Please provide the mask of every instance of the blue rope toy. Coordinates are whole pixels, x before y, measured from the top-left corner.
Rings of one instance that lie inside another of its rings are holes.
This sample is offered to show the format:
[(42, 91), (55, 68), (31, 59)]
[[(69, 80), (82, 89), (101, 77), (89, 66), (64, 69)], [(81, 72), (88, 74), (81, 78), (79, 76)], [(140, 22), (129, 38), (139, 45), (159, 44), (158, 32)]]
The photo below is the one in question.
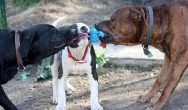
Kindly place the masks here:
[(90, 35), (89, 39), (91, 43), (96, 43), (100, 42), (99, 37), (104, 38), (105, 34), (101, 31), (99, 31), (95, 28), (91, 28), (89, 34)]

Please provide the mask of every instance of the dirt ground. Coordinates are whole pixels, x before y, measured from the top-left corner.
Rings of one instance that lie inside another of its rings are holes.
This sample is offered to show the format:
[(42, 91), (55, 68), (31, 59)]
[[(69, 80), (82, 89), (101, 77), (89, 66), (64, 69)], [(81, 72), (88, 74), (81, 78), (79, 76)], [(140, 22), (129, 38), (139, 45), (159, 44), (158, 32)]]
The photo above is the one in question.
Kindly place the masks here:
[[(7, 6), (8, 21), (12, 29), (23, 29), (38, 23), (52, 23), (56, 19), (61, 16), (66, 16), (66, 18), (62, 25), (78, 22), (82, 22), (86, 23), (90, 26), (93, 26), (93, 24), (101, 20), (107, 19), (115, 10), (124, 5), (131, 4), (135, 4), (129, 0), (69, 0), (55, 0), (60, 2), (48, 3), (42, 2), (24, 11), (19, 9), (18, 7)], [(106, 67), (104, 73), (99, 76), (99, 88), (100, 102), (105, 110), (142, 110), (152, 104), (140, 104), (136, 103), (137, 97), (142, 94), (147, 92), (151, 87), (153, 83), (155, 78), (159, 73), (161, 65), (142, 67), (142, 65), (138, 66), (127, 66), (123, 67), (119, 66), (114, 66), (113, 64)], [(3, 86), (7, 94), (13, 102), (17, 106), (19, 110), (54, 110), (56, 106), (52, 104), (52, 92), (51, 79), (47, 80), (37, 83), (33, 83), (33, 75), (24, 81), (20, 80), (20, 75), (17, 75), (15, 78)], [(67, 106), (68, 110), (89, 110), (89, 97), (90, 93), (87, 78), (86, 76), (71, 76), (70, 79), (71, 84), (76, 88), (77, 88), (77, 92), (67, 96)], [(164, 110), (188, 110), (188, 71), (186, 71), (183, 77), (178, 86), (173, 94), (171, 99), (169, 103)], [(151, 102), (153, 103), (157, 100), (158, 96)], [(164, 0), (154, 0), (158, 3)], [(0, 110), (4, 110), (1, 108), (0, 106)], [(138, 0), (131, 0), (136, 1)]]
[[(138, 104), (136, 101), (138, 96), (142, 94), (147, 92), (152, 85), (162, 66), (157, 65), (145, 67), (135, 66), (127, 66), (123, 67), (111, 65), (108, 65), (105, 69), (104, 73), (99, 76), (99, 86), (100, 93), (99, 91), (100, 101), (101, 105), (104, 107), (104, 110), (143, 110), (147, 107), (152, 105), (150, 104)], [(51, 80), (46, 80), (42, 82), (36, 83), (32, 83), (32, 77), (24, 81), (20, 80), (19, 75), (18, 75), (7, 84), (3, 86), (6, 92), (10, 98), (13, 102), (17, 106), (19, 110), (55, 110), (55, 105), (52, 104), (52, 89)], [(90, 94), (88, 80), (87, 76), (69, 76), (70, 83), (78, 90), (67, 96), (67, 110), (89, 110), (90, 105), (89, 104), (89, 98)], [(176, 90), (175, 90), (169, 103), (164, 110), (188, 110), (188, 104), (187, 106), (188, 98), (188, 71), (186, 71)], [(156, 101), (160, 93), (158, 95), (152, 102), (153, 103)]]

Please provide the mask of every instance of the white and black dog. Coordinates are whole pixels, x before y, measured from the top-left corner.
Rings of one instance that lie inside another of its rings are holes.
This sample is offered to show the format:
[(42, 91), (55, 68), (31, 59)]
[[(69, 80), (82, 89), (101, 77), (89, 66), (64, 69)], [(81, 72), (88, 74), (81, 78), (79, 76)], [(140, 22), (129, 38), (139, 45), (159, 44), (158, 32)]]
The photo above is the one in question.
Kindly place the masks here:
[(56, 109), (57, 110), (66, 110), (66, 98), (65, 89), (66, 87), (74, 89), (67, 81), (67, 78), (70, 73), (73, 74), (80, 74), (87, 73), (89, 79), (91, 94), (90, 96), (91, 110), (103, 110), (103, 107), (99, 104), (98, 93), (98, 77), (96, 69), (96, 57), (95, 53), (94, 48), (91, 44), (88, 39), (88, 34), (90, 30), (88, 26), (86, 24), (82, 23), (76, 23), (75, 26), (77, 27), (75, 31), (80, 39), (79, 43), (76, 45), (69, 47), (71, 46), (66, 47), (65, 49), (58, 53), (54, 55), (53, 62), (52, 66), (51, 67), (53, 79), (52, 78), (53, 90), (53, 103), (57, 104)]

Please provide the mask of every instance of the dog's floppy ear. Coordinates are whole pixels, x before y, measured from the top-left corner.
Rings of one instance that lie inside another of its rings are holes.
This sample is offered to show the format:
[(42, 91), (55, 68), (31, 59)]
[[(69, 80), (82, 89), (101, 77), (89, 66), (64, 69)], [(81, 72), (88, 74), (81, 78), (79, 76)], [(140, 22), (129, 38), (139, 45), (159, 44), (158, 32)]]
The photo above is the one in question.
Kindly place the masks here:
[(139, 22), (143, 22), (146, 26), (147, 24), (147, 20), (146, 13), (144, 9), (144, 7), (134, 7), (132, 8), (131, 8), (130, 12), (129, 17), (134, 20)]
[(28, 55), (29, 51), (34, 39), (35, 35), (35, 33), (33, 32), (29, 32), (21, 33), (19, 32), (21, 37), (20, 42), (20, 46), (19, 50), (22, 57), (26, 57)]

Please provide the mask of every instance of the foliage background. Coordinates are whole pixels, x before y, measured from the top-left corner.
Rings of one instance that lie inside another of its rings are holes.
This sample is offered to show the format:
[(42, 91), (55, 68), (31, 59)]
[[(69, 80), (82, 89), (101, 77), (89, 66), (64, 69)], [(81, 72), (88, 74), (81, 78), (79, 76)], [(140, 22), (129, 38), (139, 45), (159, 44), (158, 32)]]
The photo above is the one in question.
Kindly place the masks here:
[(6, 12), (5, 7), (6, 9), (5, 0), (0, 0), (0, 29), (3, 28), (7, 28), (7, 23)]

